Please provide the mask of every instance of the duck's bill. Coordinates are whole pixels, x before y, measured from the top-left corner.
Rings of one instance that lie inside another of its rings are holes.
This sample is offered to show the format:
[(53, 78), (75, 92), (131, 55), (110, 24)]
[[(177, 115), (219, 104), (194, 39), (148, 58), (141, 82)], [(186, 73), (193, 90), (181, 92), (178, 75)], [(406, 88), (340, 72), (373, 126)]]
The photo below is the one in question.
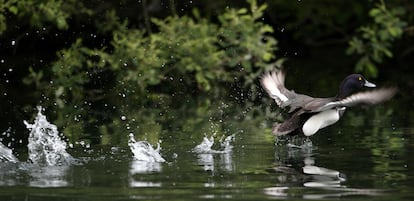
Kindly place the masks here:
[(376, 85), (375, 84), (370, 82), (366, 80), (365, 81), (364, 86), (367, 87), (376, 87)]

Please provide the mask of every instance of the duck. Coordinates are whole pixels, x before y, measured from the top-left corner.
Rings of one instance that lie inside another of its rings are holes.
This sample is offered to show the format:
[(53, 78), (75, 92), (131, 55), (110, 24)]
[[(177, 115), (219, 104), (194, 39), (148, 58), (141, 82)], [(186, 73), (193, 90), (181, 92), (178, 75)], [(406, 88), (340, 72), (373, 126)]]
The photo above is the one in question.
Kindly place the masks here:
[(351, 74), (345, 77), (339, 86), (339, 90), (336, 96), (325, 98), (317, 98), (302, 94), (297, 93), (293, 90), (290, 90), (285, 87), (285, 70), (279, 69), (265, 73), (260, 80), (262, 86), (267, 93), (276, 103), (282, 109), (288, 109), (287, 112), (291, 117), (280, 123), (275, 123), (271, 132), (277, 136), (282, 136), (294, 133), (301, 132), (308, 137), (313, 135), (321, 129), (336, 123), (343, 115), (347, 108), (358, 105), (375, 105), (386, 101), (392, 98), (398, 91), (396, 87), (385, 87), (362, 91), (362, 88), (373, 88), (377, 87), (374, 83), (370, 82), (361, 74)]

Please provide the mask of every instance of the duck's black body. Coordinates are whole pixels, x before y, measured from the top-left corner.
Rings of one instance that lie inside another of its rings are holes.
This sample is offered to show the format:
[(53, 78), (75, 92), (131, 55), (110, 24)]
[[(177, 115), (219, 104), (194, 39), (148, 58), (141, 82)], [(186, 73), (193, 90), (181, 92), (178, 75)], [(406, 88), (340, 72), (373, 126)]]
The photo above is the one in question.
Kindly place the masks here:
[(296, 130), (301, 130), (305, 136), (309, 136), (313, 135), (320, 129), (333, 124), (338, 121), (347, 108), (359, 104), (376, 104), (388, 100), (396, 93), (397, 89), (395, 88), (385, 88), (352, 94), (363, 87), (375, 87), (375, 84), (370, 83), (361, 74), (352, 74), (346, 77), (341, 83), (338, 94), (334, 97), (328, 98), (315, 98), (305, 95), (296, 93), (292, 90), (286, 89), (284, 85), (285, 75), (284, 71), (280, 70), (268, 73), (263, 76), (261, 80), (262, 85), (272, 99), (273, 98), (279, 107), (284, 108), (288, 107), (290, 108), (288, 112), (292, 114), (291, 117), (282, 123), (277, 123), (273, 128), (273, 133), (276, 135), (283, 135), (291, 133)]

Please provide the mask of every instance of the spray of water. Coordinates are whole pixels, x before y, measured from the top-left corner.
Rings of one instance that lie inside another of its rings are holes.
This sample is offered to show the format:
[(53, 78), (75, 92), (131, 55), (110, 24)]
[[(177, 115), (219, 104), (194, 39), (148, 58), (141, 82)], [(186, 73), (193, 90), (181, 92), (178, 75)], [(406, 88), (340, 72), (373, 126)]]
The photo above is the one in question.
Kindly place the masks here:
[(157, 148), (155, 149), (146, 141), (136, 141), (134, 135), (130, 133), (128, 144), (132, 153), (133, 153), (134, 159), (138, 161), (149, 162), (165, 162), (165, 160), (159, 153), (161, 148), (159, 143), (157, 144)]
[(68, 165), (74, 162), (74, 158), (70, 154), (66, 152), (67, 143), (60, 138), (57, 128), (54, 124), (49, 123), (46, 118), (46, 116), (41, 113), (43, 107), (38, 107), (38, 113), (33, 124), (28, 123), (27, 121), (24, 121), (25, 125), (30, 131), (28, 142), (28, 150), (29, 158), (28, 160), (34, 164), (50, 166)]
[(235, 134), (231, 135), (230, 135), (223, 139), (222, 137), (219, 141), (221, 149), (222, 150), (215, 150), (212, 148), (215, 143), (214, 141), (214, 137), (212, 135), (210, 138), (206, 137), (203, 138), (203, 141), (194, 148), (193, 147), (193, 152), (198, 154), (203, 153), (211, 154), (218, 153), (229, 153), (232, 151), (233, 147), (230, 143), (234, 141)]
[(7, 147), (1, 143), (0, 144), (0, 162), (10, 162), (17, 163), (18, 161), (18, 159), (13, 155), (12, 150)]
[[(218, 167), (227, 171), (233, 171), (234, 169), (232, 158), (233, 145), (231, 144), (234, 140), (236, 134), (232, 134), (224, 138), (224, 137), (220, 138), (218, 146), (214, 146), (215, 143), (213, 135), (209, 139), (208, 137), (204, 137), (202, 142), (193, 148), (192, 152), (197, 154), (198, 159), (197, 161), (199, 165), (203, 167), (204, 171), (208, 171), (214, 173), (217, 166)], [(219, 161), (215, 160), (218, 155), (220, 159)], [(219, 148), (219, 150), (214, 149), (213, 147)], [(218, 162), (218, 164), (215, 163)], [(206, 184), (209, 185), (211, 184)]]

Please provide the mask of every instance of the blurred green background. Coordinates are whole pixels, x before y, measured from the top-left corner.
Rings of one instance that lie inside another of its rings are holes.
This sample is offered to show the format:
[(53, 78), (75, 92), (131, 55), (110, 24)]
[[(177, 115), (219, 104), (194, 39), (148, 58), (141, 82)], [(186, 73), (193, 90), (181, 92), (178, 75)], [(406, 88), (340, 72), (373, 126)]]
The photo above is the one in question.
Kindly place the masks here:
[[(396, 85), (402, 89), (396, 98), (403, 100), (390, 110), (382, 109), (373, 111), (379, 119), (384, 113), (391, 115), (402, 108), (401, 126), (411, 125), (414, 113), (406, 108), (412, 106), (411, 97), (414, 91), (413, 72), (414, 35), (413, 18), (414, 2), (407, 0), (385, 1), (332, 1), (328, 0), (300, 1), (218, 1), (130, 0), (110, 1), (94, 0), (90, 1), (68, 0), (0, 0), (0, 132), (13, 133), (13, 139), (8, 136), (2, 137), (13, 146), (25, 144), (27, 133), (22, 121), (34, 119), (36, 105), (44, 106), (48, 117), (71, 142), (85, 141), (94, 144), (126, 144), (129, 132), (153, 142), (167, 138), (169, 132), (186, 131), (198, 131), (200, 140), (204, 134), (223, 132), (227, 127), (222, 126), (227, 122), (238, 122), (233, 124), (270, 129), (272, 122), (282, 119), (273, 103), (263, 92), (258, 82), (260, 75), (269, 70), (283, 66), (288, 70), (287, 87), (314, 96), (334, 96), (341, 80), (349, 73), (361, 72), (370, 80), (380, 85)], [(350, 122), (365, 122), (355, 116)]]

